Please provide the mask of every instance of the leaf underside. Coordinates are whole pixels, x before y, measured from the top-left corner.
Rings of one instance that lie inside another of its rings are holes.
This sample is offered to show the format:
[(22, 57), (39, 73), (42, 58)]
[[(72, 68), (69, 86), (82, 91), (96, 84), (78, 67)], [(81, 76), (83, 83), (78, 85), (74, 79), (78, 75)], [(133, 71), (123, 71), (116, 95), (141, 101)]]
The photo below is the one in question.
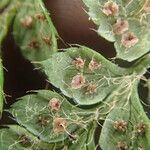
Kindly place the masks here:
[[(90, 49), (82, 46), (78, 48), (70, 48), (68, 49), (64, 52), (55, 54), (49, 59), (40, 63), (42, 71), (43, 70), (44, 71), (48, 78), (50, 83), (51, 83), (62, 91), (62, 93), (71, 98), (78, 104), (81, 105), (90, 105), (98, 103), (103, 101), (112, 91), (113, 90), (117, 90), (118, 86), (122, 86), (121, 84), (122, 80), (125, 80), (120, 76), (123, 74), (127, 74), (126, 70), (121, 68), (107, 60), (99, 54)], [(85, 77), (86, 81), (85, 85), (82, 88), (78, 89), (74, 89), (71, 87), (71, 83), (74, 76), (79, 75), (77, 74), (81, 74)], [(72, 63), (75, 59), (79, 57), (86, 61), (83, 69), (77, 69)], [(88, 68), (89, 64), (92, 59), (96, 60), (96, 62), (102, 65), (97, 69), (93, 71), (92, 71)], [(96, 93), (86, 94), (86, 89), (89, 84), (95, 84), (97, 85), (97, 89)]]
[[(88, 8), (89, 13), (88, 11), (89, 16), (98, 27), (97, 31), (100, 36), (111, 42), (114, 42), (114, 44), (117, 54), (117, 58), (122, 58), (120, 59), (126, 60), (130, 62), (135, 60), (139, 58), (145, 54), (149, 52), (150, 43), (149, 42), (150, 31), (149, 28), (149, 21), (150, 20), (146, 19), (149, 13), (146, 14), (143, 10), (144, 5), (146, 2), (146, 0), (136, 0), (132, 1), (116, 0), (111, 0), (114, 2), (119, 6), (119, 11), (118, 15), (114, 16), (108, 16), (104, 14), (102, 10), (104, 5), (107, 1), (103, 0), (83, 0), (83, 1)], [(118, 35), (114, 33), (113, 29), (113, 25), (116, 23), (117, 19), (127, 20), (129, 24), (129, 27), (127, 32), (131, 32), (135, 34), (139, 41), (133, 46), (129, 48), (127, 48), (123, 45), (121, 41), (122, 35)]]
[(48, 13), (45, 9), (43, 11), (42, 7), (44, 7), (43, 4), (39, 3), (39, 1), (35, 0), (32, 1), (32, 4), (29, 0), (25, 0), (25, 1), (21, 3), (21, 8), (19, 9), (15, 19), (13, 29), (13, 33), (15, 40), (17, 44), (21, 49), (22, 53), (25, 57), (31, 61), (39, 61), (44, 60), (50, 57), (53, 53), (57, 51), (57, 40), (56, 38), (58, 35), (54, 26), (53, 25)]

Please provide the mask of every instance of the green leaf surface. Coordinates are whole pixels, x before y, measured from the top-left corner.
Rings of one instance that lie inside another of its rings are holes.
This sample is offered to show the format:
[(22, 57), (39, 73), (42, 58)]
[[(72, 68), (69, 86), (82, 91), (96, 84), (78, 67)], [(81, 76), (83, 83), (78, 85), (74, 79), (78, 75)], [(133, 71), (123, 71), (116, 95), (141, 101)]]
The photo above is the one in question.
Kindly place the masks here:
[(96, 149), (94, 141), (94, 135), (96, 127), (96, 125), (94, 121), (93, 123), (91, 123), (87, 129), (83, 131), (80, 131), (79, 137), (77, 137), (77, 140), (68, 147), (68, 150), (94, 150)]
[[(40, 63), (41, 64), (41, 68), (45, 73), (48, 77), (50, 83), (51, 83), (62, 91), (62, 93), (71, 98), (78, 104), (81, 105), (90, 105), (95, 104), (104, 100), (112, 91), (117, 89), (124, 79), (121, 75), (127, 75), (127, 72), (128, 73), (126, 69), (121, 68), (107, 60), (99, 54), (90, 49), (82, 46), (78, 48), (70, 48), (63, 52), (55, 54), (49, 59)], [(74, 76), (79, 75), (77, 74), (82, 74), (85, 78), (86, 81), (84, 86), (78, 89), (76, 89), (72, 88), (71, 84)], [(83, 69), (78, 69), (71, 63), (78, 57), (83, 58), (81, 59), (85, 60), (85, 64)], [(89, 64), (93, 59), (97, 61), (97, 63), (101, 64), (101, 66), (96, 70), (92, 71), (88, 68)], [(90, 84), (96, 84), (96, 87), (97, 91), (92, 93), (87, 93), (87, 86)]]
[[(108, 115), (103, 125), (100, 137), (100, 145), (102, 149), (112, 150), (116, 150), (119, 142), (123, 142), (127, 144), (128, 148), (131, 149), (135, 150), (141, 147), (142, 148), (147, 150), (150, 149), (150, 140), (149, 142), (150, 134), (150, 121), (146, 115), (144, 111), (140, 102), (139, 97), (137, 91), (137, 82), (136, 82), (132, 85), (133, 87), (131, 96), (126, 93), (123, 95), (120, 94), (120, 96), (117, 95), (111, 99), (114, 99), (118, 102), (114, 106), (112, 110)], [(117, 120), (122, 120), (126, 122), (126, 129), (124, 132), (117, 130), (114, 126), (116, 121), (119, 121)], [(142, 129), (141, 127), (139, 131), (137, 127), (141, 124), (145, 126), (144, 131), (143, 133), (139, 133)]]
[(94, 122), (90, 125), (92, 125), (89, 130), (88, 133), (86, 142), (86, 146), (87, 150), (95, 150), (96, 149), (95, 140), (95, 133), (97, 126), (98, 125)]
[[(115, 19), (111, 17), (107, 17), (102, 11), (102, 7), (106, 1), (104, 0), (83, 0), (83, 1), (85, 4), (89, 9), (88, 16), (89, 14), (90, 19), (92, 19), (95, 24), (98, 25), (98, 34), (102, 36), (104, 38), (111, 42), (114, 42), (115, 40), (115, 34), (113, 32), (112, 27), (112, 23), (116, 22), (115, 21)], [(120, 0), (116, 1), (120, 4), (121, 1)]]
[[(45, 90), (41, 90), (34, 94), (30, 94), (23, 97), (19, 99), (20, 100), (11, 106), (13, 107), (9, 110), (13, 115), (16, 119), (17, 122), (22, 125), (33, 134), (37, 136), (43, 141), (50, 143), (62, 141), (66, 139), (71, 133), (76, 131), (78, 129), (82, 128), (82, 126), (86, 126), (86, 125), (80, 116), (88, 116), (88, 112), (81, 110), (75, 106), (70, 104), (65, 98), (54, 92), (49, 91)], [(62, 132), (55, 132), (55, 127), (57, 127), (58, 126), (54, 125), (54, 120), (57, 118), (62, 118), (66, 120), (67, 124), (67, 128)], [(56, 98), (59, 99), (60, 103), (60, 110), (57, 111), (53, 111), (51, 107), (49, 107), (49, 102), (52, 98)], [(46, 124), (41, 123), (41, 119), (38, 118), (46, 118)]]
[(9, 125), (9, 128), (5, 128), (0, 130), (0, 149), (3, 150), (48, 150), (53, 149), (54, 145), (54, 144), (52, 145), (42, 142), (36, 137), (34, 136), (25, 129), (19, 126), (15, 125)]
[(71, 150), (75, 150), (79, 149), (82, 150), (86, 150), (86, 145), (85, 147), (87, 134), (88, 133), (84, 132), (80, 134), (80, 138), (79, 136), (77, 141), (78, 142), (76, 142), (69, 147), (68, 149)]
[[(95, 122), (93, 122), (84, 129), (78, 130), (72, 137), (72, 139), (70, 135), (70, 139), (63, 141), (61, 142), (63, 143), (58, 142), (52, 143), (51, 144), (45, 143), (40, 140), (29, 132), (24, 128), (16, 125), (11, 125), (7, 126), (10, 128), (5, 128), (0, 130), (0, 138), (1, 136), (0, 144), (0, 148), (3, 150), (9, 150), (7, 149), (16, 150), (51, 150), (53, 149), (58, 150), (67, 148), (69, 150), (89, 150), (90, 147), (90, 150), (95, 150), (94, 138), (94, 134), (96, 126)], [(74, 135), (74, 140), (73, 138)]]
[(17, 1), (15, 5), (13, 0), (12, 0), (8, 7), (0, 14), (0, 23), (1, 21), (0, 26), (0, 50), (2, 46), (2, 43), (7, 34), (13, 19), (16, 13), (16, 10), (18, 6), (18, 5)]
[(133, 0), (125, 1), (127, 0), (122, 0), (124, 3), (125, 8), (126, 12), (127, 15), (130, 16), (134, 16), (140, 12), (143, 8), (143, 7), (147, 0)]
[(139, 40), (137, 44), (134, 44), (136, 45), (130, 48), (127, 48), (122, 45), (121, 40), (121, 36), (116, 36), (115, 48), (116, 48), (117, 53), (117, 57), (128, 61), (132, 61), (142, 56), (150, 51), (149, 46), (150, 48), (149, 36), (150, 38), (150, 32), (149, 28), (140, 22), (140, 20), (132, 18), (128, 19), (129, 24), (129, 28), (128, 32), (133, 32), (136, 36), (138, 39)]
[(44, 60), (50, 57), (53, 53), (57, 51), (57, 39), (56, 39), (58, 35), (54, 26), (50, 18), (48, 13), (44, 7), (42, 1), (32, 0), (33, 1), (27, 0), (26, 0), (21, 3), (20, 9), (18, 9), (18, 12), (14, 22), (13, 30), (13, 34), (16, 42), (17, 44), (21, 49), (22, 53), (25, 57), (31, 61), (39, 61)]
[[(83, 0), (83, 1), (88, 8), (88, 13), (90, 17), (93, 21), (98, 27), (97, 31), (100, 36), (111, 42), (114, 42), (117, 54), (117, 58), (118, 58), (129, 61), (130, 62), (135, 60), (139, 58), (150, 51), (149, 46), (150, 48), (149, 41), (150, 34), (149, 25), (149, 19), (146, 19), (147, 21), (145, 21), (145, 18), (147, 18), (148, 15), (145, 16), (145, 12), (142, 11), (143, 7), (146, 2), (146, 0), (132, 0), (128, 1), (120, 0), (111, 0), (114, 2), (119, 6), (119, 11), (118, 15), (114, 16), (108, 16), (104, 14), (102, 10), (104, 5), (107, 1), (103, 0), (93, 0), (95, 1), (89, 0)], [(119, 18), (120, 19), (127, 20), (129, 24), (128, 31), (125, 32), (132, 32), (137, 37), (138, 41), (135, 45), (128, 48), (125, 47), (122, 43), (122, 35), (117, 35), (114, 31), (113, 26)]]

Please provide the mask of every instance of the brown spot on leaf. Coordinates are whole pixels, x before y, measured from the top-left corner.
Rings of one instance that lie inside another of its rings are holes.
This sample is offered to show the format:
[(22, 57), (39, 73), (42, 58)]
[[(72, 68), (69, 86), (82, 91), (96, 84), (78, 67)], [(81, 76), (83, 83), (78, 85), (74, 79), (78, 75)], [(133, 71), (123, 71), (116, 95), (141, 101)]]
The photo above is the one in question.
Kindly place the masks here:
[(52, 109), (50, 110), (58, 111), (60, 108), (61, 104), (59, 99), (57, 98), (52, 98), (49, 102), (48, 106), (50, 106), (48, 107)]
[(127, 122), (126, 122), (123, 120), (118, 120), (114, 122), (114, 129), (120, 132), (125, 132), (127, 128)]
[(150, 0), (146, 1), (146, 2), (143, 9), (145, 12), (150, 12)]
[(19, 139), (19, 143), (23, 145), (25, 147), (30, 147), (31, 145), (31, 140), (29, 139), (30, 138), (25, 135), (26, 134), (21, 134), (23, 135), (20, 135)]
[(74, 58), (76, 59), (72, 61), (72, 63), (77, 69), (81, 69), (84, 68), (85, 60), (84, 60), (80, 57), (76, 57), (78, 58)]
[(55, 118), (53, 121), (53, 128), (54, 132), (58, 133), (63, 132), (64, 132), (67, 127), (67, 120), (63, 118)]
[(128, 150), (128, 146), (126, 142), (118, 142), (117, 145), (117, 150)]
[(39, 43), (36, 39), (32, 39), (28, 45), (29, 49), (30, 48), (36, 49), (39, 48)]
[(97, 60), (92, 59), (89, 64), (88, 67), (91, 71), (92, 71), (96, 70), (100, 68), (101, 64), (96, 61)]
[(113, 25), (113, 29), (114, 33), (118, 34), (118, 35), (122, 34), (126, 31), (128, 30), (129, 26), (128, 21), (126, 20), (118, 19), (116, 23)]
[(37, 13), (35, 16), (38, 20), (42, 21), (46, 20), (46, 19), (45, 15), (41, 14), (42, 13)]
[(77, 74), (79, 75), (74, 76), (71, 82), (71, 87), (74, 89), (79, 89), (84, 86), (85, 82), (86, 82), (85, 77), (81, 74)]
[(86, 94), (91, 94), (96, 93), (97, 89), (97, 85), (95, 84), (89, 84), (86, 88)]
[(25, 17), (20, 19), (20, 21), (23, 27), (26, 28), (31, 28), (33, 23), (33, 20), (31, 16), (25, 16)]
[(134, 46), (138, 43), (139, 40), (133, 32), (129, 32), (122, 35), (122, 37), (121, 42), (124, 47), (129, 48), (133, 47)]
[(135, 129), (137, 134), (142, 135), (144, 134), (146, 129), (146, 125), (144, 123), (140, 123), (136, 125)]
[(111, 0), (110, 0), (104, 4), (102, 12), (106, 15), (109, 16), (116, 16), (118, 14), (119, 8), (117, 4)]
[(50, 121), (48, 117), (44, 116), (39, 116), (38, 119), (38, 123), (42, 126), (47, 126), (48, 125)]
[(51, 45), (51, 38), (49, 36), (45, 36), (43, 38), (42, 36), (42, 40), (48, 45)]

